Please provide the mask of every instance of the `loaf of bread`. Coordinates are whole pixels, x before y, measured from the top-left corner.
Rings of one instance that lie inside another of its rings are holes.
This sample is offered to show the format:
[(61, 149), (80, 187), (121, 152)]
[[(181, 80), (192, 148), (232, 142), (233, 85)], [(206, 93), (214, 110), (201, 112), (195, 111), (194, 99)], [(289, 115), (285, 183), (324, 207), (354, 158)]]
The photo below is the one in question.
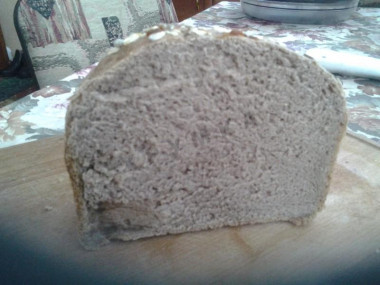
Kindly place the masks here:
[(323, 205), (327, 194), (331, 174), (340, 141), (345, 131), (347, 118), (343, 93), (340, 83), (311, 59), (299, 55), (268, 41), (247, 36), (242, 31), (208, 30), (177, 26), (159, 26), (131, 36), (121, 42), (118, 51), (108, 55), (86, 79), (77, 91), (68, 108), (66, 122), (65, 160), (72, 183), (80, 224), (81, 241), (87, 249), (92, 249), (115, 239), (128, 241), (148, 237), (275, 221), (289, 221), (299, 225), (311, 219)]

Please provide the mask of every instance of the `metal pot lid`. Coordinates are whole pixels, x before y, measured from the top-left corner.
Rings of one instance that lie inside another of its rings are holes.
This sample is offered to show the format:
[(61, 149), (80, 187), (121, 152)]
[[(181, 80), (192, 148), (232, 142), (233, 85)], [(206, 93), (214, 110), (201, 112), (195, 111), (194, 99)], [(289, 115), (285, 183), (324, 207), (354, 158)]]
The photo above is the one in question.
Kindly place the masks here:
[(321, 0), (317, 1), (313, 0), (243, 0), (240, 2), (243, 2), (257, 6), (272, 8), (286, 9), (307, 10), (328, 10), (345, 9), (356, 8), (357, 4), (358, 4), (359, 0)]
[(252, 17), (266, 20), (282, 22), (306, 24), (333, 24), (348, 19), (355, 10), (356, 10), (359, 0), (321, 0), (317, 1), (309, 0), (261, 0), (241, 0), (241, 4), (243, 12)]

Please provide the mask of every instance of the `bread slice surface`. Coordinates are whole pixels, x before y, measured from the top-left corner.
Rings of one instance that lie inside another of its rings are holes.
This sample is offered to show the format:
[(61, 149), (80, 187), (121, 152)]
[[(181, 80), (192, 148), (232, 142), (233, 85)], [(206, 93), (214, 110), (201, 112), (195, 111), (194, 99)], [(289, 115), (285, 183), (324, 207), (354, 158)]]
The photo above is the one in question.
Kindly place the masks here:
[(326, 197), (333, 165), (335, 161), (339, 143), (344, 133), (347, 119), (342, 88), (335, 78), (312, 60), (298, 55), (270, 42), (246, 37), (241, 32), (221, 33), (173, 27), (161, 27), (120, 48), (117, 52), (104, 59), (78, 90), (68, 109), (66, 120), (66, 142), (65, 159), (72, 182), (79, 216), (82, 241), (87, 248), (93, 248), (114, 239), (129, 240), (161, 235), (275, 221), (289, 221), (301, 223), (310, 219), (320, 210)]

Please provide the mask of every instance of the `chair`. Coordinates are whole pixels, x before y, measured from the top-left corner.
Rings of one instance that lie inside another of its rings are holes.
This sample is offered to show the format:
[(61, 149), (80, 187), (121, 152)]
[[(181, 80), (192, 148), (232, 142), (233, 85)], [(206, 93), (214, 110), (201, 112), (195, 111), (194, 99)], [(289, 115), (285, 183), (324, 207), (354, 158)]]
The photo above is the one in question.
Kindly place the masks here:
[(41, 88), (57, 81), (98, 61), (107, 54), (115, 39), (123, 37), (133, 32), (138, 32), (147, 27), (163, 22), (167, 23), (178, 22), (173, 3), (169, 0), (81, 0), (18, 0), (14, 12), (14, 21), (17, 33), (28, 64), (36, 81)]

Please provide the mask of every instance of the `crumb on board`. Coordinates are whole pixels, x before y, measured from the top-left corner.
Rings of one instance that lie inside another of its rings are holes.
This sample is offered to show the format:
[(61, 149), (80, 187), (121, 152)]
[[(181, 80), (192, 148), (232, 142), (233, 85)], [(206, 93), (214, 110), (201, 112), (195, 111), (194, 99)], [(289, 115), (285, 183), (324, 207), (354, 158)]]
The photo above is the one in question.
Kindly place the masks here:
[(49, 211), (53, 210), (53, 207), (51, 206), (45, 206), (44, 209), (45, 211)]

